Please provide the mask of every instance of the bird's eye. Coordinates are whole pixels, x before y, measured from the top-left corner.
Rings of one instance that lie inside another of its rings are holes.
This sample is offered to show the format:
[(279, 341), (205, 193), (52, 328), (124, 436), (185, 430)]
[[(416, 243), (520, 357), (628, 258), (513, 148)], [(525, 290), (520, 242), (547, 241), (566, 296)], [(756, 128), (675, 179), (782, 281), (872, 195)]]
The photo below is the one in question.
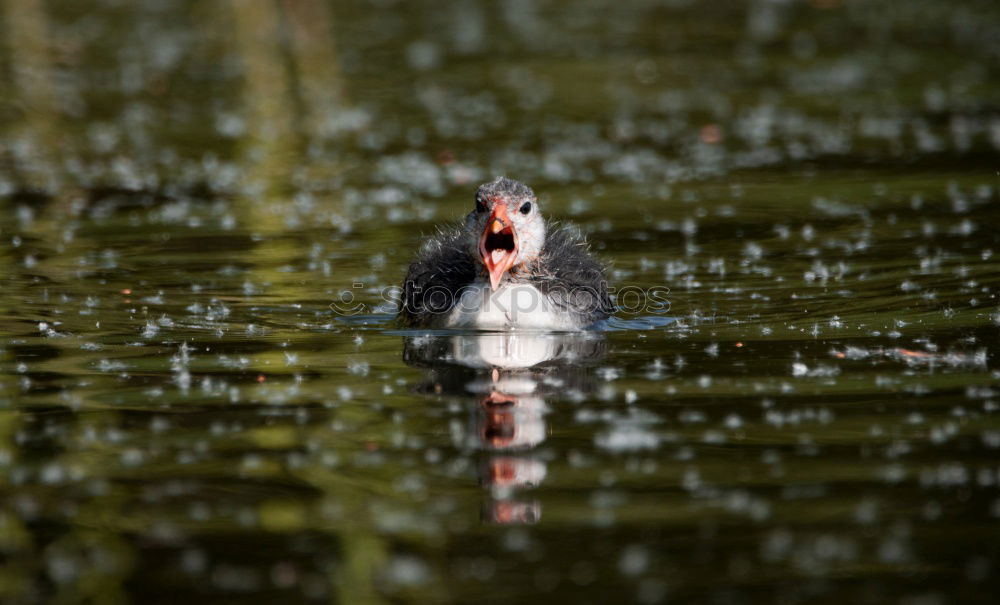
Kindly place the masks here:
[(476, 203), (476, 210), (481, 213), (486, 211), (487, 207), (485, 203), (481, 201), (477, 200)]
[(521, 213), (526, 215), (527, 214), (531, 211), (532, 205), (530, 202), (527, 202), (520, 207), (520, 211)]

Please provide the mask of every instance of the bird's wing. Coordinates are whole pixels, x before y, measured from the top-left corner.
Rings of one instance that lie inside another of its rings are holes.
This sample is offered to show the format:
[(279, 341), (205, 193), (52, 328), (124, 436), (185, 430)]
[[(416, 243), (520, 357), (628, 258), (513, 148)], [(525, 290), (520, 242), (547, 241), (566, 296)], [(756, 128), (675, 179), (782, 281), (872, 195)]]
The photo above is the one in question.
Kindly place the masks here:
[(463, 231), (458, 226), (442, 230), (423, 245), (409, 268), (404, 281), (399, 319), (405, 326), (426, 327), (450, 311), (456, 302), (456, 294), (475, 279), (477, 268), (469, 252)]
[(588, 244), (580, 232), (573, 228), (556, 224), (549, 227), (539, 265), (531, 280), (544, 293), (563, 310), (580, 316), (581, 325), (588, 325), (611, 315), (615, 309), (609, 294), (605, 267), (591, 255)]

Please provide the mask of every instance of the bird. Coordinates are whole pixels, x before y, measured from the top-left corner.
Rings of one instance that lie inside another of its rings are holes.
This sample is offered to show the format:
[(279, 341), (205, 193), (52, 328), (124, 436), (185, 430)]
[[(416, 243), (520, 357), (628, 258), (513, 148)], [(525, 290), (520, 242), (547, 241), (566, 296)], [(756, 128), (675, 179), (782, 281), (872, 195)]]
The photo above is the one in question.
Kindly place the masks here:
[(517, 330), (582, 331), (609, 317), (614, 311), (604, 265), (592, 255), (585, 239), (576, 228), (556, 222), (545, 222), (535, 191), (521, 182), (501, 176), (478, 187), (474, 197), (474, 207), (462, 221), (444, 227), (424, 241), (409, 267), (403, 283), (398, 321), (405, 327), (484, 330), (495, 331)]

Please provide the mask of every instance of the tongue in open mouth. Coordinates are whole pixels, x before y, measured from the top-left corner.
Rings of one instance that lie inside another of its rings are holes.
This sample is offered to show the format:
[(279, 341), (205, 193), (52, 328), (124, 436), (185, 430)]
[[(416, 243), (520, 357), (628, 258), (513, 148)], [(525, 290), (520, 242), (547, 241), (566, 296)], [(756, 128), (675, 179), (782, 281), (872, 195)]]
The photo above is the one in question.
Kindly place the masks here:
[(489, 275), (492, 289), (496, 290), (503, 276), (511, 267), (517, 258), (518, 246), (516, 233), (501, 205), (489, 219), (480, 242), (480, 252), (485, 266)]

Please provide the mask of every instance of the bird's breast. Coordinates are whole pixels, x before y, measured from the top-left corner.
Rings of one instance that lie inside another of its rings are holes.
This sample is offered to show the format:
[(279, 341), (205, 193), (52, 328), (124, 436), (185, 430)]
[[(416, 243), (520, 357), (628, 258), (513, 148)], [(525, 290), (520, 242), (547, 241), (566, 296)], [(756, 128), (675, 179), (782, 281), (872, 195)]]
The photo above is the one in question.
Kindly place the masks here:
[(455, 305), (446, 320), (446, 327), (457, 328), (496, 330), (513, 328), (543, 330), (575, 330), (581, 328), (576, 317), (557, 308), (551, 299), (531, 284), (515, 282), (504, 282), (495, 292), (486, 281), (477, 281), (463, 288), (457, 296)]

